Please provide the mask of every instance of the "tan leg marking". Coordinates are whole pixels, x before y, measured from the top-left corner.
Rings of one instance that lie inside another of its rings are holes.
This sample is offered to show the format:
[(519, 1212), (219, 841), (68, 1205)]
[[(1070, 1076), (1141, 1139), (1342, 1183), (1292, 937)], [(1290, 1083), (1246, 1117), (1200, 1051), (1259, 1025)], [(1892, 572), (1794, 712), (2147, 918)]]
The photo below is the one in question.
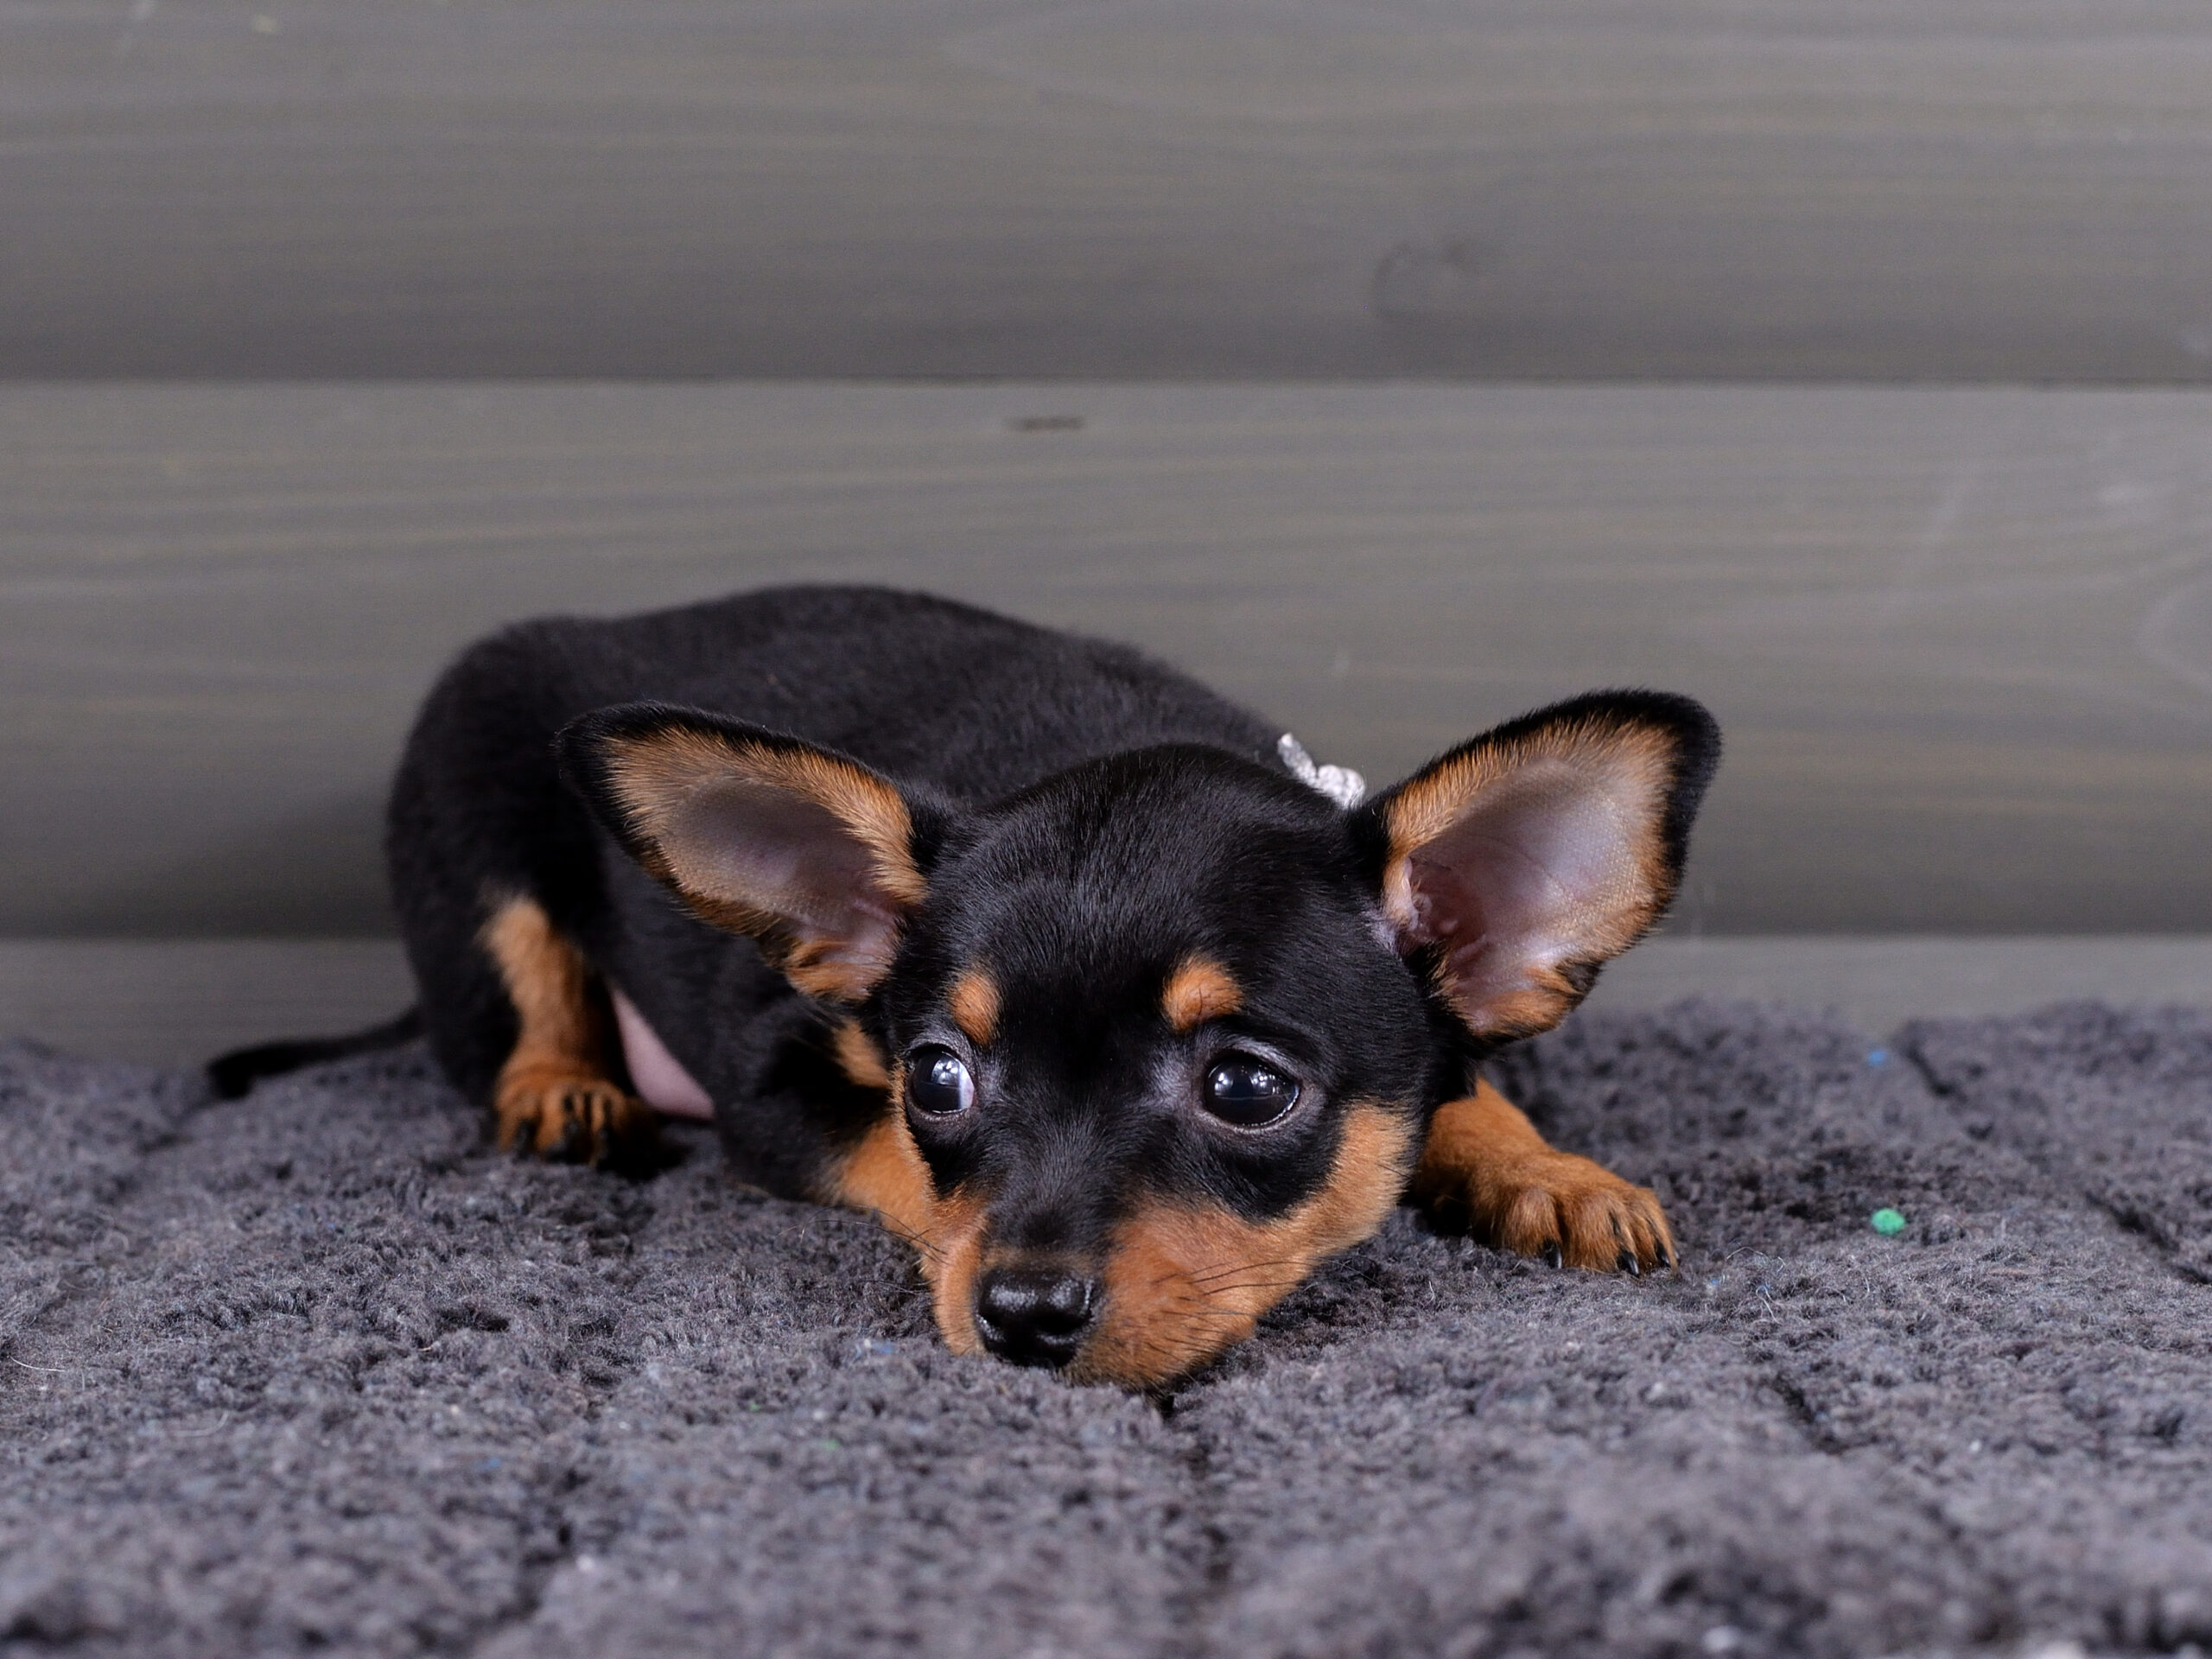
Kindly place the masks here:
[(1485, 1082), (1471, 1096), (1446, 1103), (1437, 1113), (1408, 1196), (1426, 1210), (1465, 1217), (1475, 1236), (1498, 1247), (1527, 1255), (1556, 1254), (1564, 1265), (1594, 1270), (1634, 1270), (1673, 1265), (1677, 1258), (1670, 1230), (1654, 1193), (1617, 1177), (1591, 1160), (1551, 1148), (1522, 1113)]
[(556, 931), (542, 907), (533, 899), (520, 897), (500, 904), (479, 936), (499, 969), (518, 1019), (518, 1039), (495, 1081), (493, 1101), (499, 1142), (505, 1150), (531, 1150), (540, 1156), (601, 1164), (634, 1152), (649, 1141), (654, 1127), (652, 1110), (610, 1080), (607, 1069), (612, 1039), (606, 999), (580, 951)]

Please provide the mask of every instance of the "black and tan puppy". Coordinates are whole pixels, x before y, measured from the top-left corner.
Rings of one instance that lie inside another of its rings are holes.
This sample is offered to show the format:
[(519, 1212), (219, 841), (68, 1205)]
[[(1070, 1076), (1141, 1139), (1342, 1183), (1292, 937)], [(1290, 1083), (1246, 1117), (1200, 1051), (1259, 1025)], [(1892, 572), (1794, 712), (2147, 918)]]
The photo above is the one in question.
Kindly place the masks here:
[(929, 598), (874, 589), (792, 588), (616, 621), (543, 620), (510, 628), (469, 650), (435, 687), (410, 741), (391, 806), (391, 872), (431, 1046), (454, 1083), (490, 1106), (502, 1141), (550, 1156), (620, 1160), (650, 1135), (653, 1108), (714, 1115), (740, 1173), (776, 1193), (871, 1210), (918, 1249), (948, 1344), (1131, 1386), (1172, 1380), (1236, 1342), (1324, 1257), (1362, 1240), (1406, 1197), (1508, 1249), (1584, 1268), (1638, 1270), (1672, 1263), (1669, 1230), (1651, 1193), (1547, 1143), (1472, 1068), (1487, 1052), (1555, 1025), (1668, 906), (1719, 741), (1710, 717), (1686, 698), (1638, 691), (1596, 693), (1514, 721), (1457, 748), (1372, 801), (1348, 809), (1292, 773), (1277, 728), (1134, 652)]

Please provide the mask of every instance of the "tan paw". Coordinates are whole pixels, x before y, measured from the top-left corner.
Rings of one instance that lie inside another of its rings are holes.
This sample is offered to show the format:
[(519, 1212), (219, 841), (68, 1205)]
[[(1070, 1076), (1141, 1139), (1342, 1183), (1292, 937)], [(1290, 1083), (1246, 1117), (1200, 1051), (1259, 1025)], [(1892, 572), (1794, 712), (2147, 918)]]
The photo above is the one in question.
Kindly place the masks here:
[(1598, 1271), (1640, 1272), (1675, 1267), (1677, 1257), (1671, 1232), (1658, 1201), (1649, 1189), (1633, 1185), (1589, 1159), (1548, 1149), (1516, 1157), (1483, 1172), (1472, 1211), (1478, 1233), (1486, 1233), (1498, 1247), (1562, 1265)]
[(496, 1092), (495, 1109), (499, 1142), (503, 1150), (531, 1153), (549, 1160), (601, 1165), (632, 1162), (652, 1141), (655, 1125), (652, 1109), (605, 1078), (530, 1068), (501, 1076)]

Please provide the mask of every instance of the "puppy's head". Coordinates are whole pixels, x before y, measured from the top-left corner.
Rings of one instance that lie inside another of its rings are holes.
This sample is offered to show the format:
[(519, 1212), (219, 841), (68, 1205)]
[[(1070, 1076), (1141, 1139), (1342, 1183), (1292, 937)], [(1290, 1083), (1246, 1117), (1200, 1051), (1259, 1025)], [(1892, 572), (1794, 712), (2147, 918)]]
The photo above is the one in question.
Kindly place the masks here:
[(1370, 1234), (1402, 1195), (1434, 1106), (1463, 1089), (1470, 1057), (1555, 1025), (1587, 992), (1601, 963), (1640, 938), (1673, 896), (1695, 805), (1718, 753), (1711, 719), (1683, 698), (1613, 692), (1562, 703), (1477, 738), (1351, 813), (1276, 770), (1211, 748), (1172, 745), (1089, 761), (983, 808), (956, 808), (799, 740), (696, 711), (636, 704), (590, 715), (563, 734), (569, 774), (633, 856), (703, 918), (753, 938), (799, 989), (836, 1010), (846, 1070), (886, 1089), (887, 1115), (842, 1160), (828, 1195), (876, 1210), (920, 1249), (949, 1344), (1132, 1386), (1172, 1380), (1238, 1340), (1322, 1258)]

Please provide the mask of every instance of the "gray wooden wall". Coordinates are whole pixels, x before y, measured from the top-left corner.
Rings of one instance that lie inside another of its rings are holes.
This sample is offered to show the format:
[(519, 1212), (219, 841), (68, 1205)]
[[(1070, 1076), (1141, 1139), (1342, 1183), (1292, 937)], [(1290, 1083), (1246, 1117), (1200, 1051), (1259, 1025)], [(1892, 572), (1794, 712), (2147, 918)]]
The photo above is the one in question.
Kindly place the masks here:
[(613, 613), (775, 580), (852, 577), (931, 588), (1151, 646), (1380, 779), (1529, 703), (1601, 683), (1650, 682), (1706, 696), (1732, 738), (1678, 926), (1721, 931), (2212, 930), (2212, 6), (2175, 0), (62, 0), (0, 16), (0, 935), (312, 935), (381, 931), (376, 806), (410, 709), (442, 658), (483, 627), (547, 608)]
[(11, 550), (0, 683), (0, 932), (346, 931), (381, 926), (375, 806), (412, 705), (439, 663), (474, 633), (523, 613), (618, 611), (797, 577), (920, 583), (1034, 618), (1141, 641), (1281, 719), (1316, 752), (1387, 779), (1490, 721), (1596, 683), (1655, 683), (1707, 698), (1729, 731), (1730, 753), (1700, 841), (1681, 921), (1713, 931), (2212, 929), (2212, 396), (2195, 393), (1820, 388), (713, 386), (0, 387), (0, 501)]
[(2199, 0), (54, 0), (0, 14), (0, 373), (60, 376), (736, 376), (1849, 378), (2205, 383), (2212, 374), (2212, 10)]

